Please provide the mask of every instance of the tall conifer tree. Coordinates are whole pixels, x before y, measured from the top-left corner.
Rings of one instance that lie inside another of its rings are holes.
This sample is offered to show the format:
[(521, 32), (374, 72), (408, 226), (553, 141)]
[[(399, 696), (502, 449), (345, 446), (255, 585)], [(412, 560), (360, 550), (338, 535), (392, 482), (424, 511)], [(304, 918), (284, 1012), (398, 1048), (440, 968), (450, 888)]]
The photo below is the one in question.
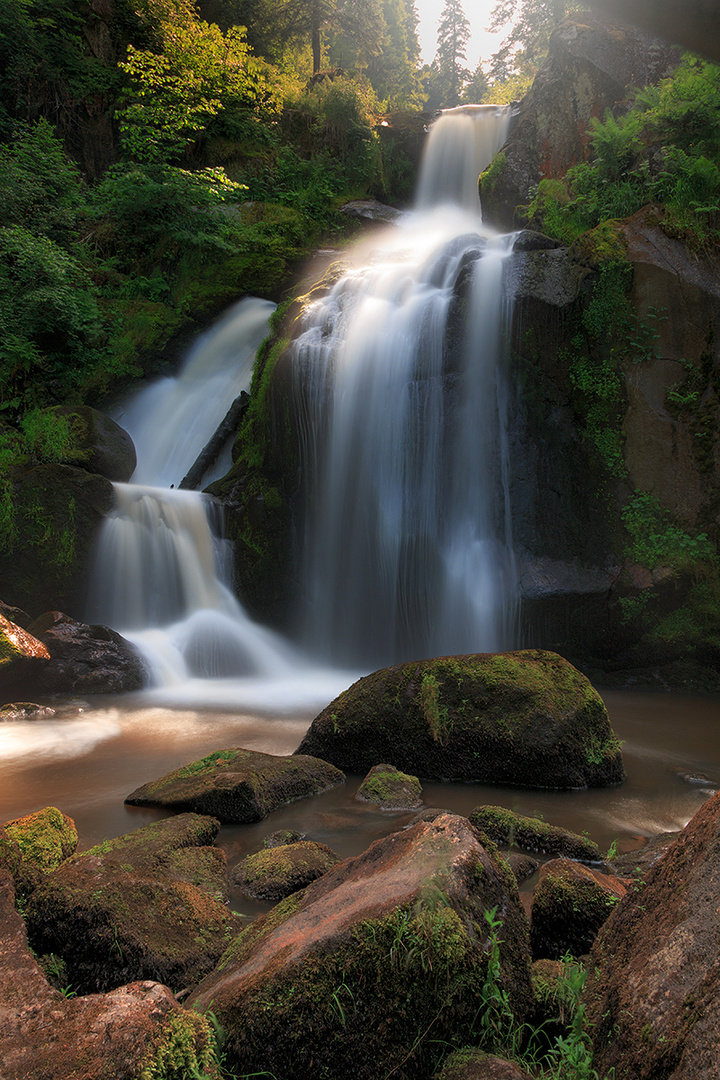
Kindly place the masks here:
[(459, 105), (462, 88), (468, 76), (464, 63), (466, 59), (466, 48), (470, 33), (470, 25), (459, 0), (445, 0), (438, 27), (437, 50), (434, 64), (442, 90), (443, 105), (453, 107)]

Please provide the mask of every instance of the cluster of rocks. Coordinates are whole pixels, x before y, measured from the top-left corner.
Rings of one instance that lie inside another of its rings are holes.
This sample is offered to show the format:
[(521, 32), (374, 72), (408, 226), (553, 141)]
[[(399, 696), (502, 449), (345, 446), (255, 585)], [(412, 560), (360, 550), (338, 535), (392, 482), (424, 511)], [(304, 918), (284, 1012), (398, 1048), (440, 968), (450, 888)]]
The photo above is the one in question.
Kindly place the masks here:
[[(354, 713), (341, 714), (342, 695), (332, 706), (354, 772), (361, 754), (376, 759), (354, 795), (366, 814), (400, 814), (403, 827), (345, 860), (325, 845), (292, 832), (271, 832), (263, 848), (230, 867), (215, 842), (222, 823), (256, 822), (294, 799), (313, 797), (347, 779), (338, 766), (304, 752), (280, 758), (237, 748), (218, 751), (137, 789), (127, 800), (176, 814), (78, 854), (74, 824), (55, 807), (7, 824), (0, 830), (0, 1053), (8, 1080), (31, 1076), (68, 1080), (74, 1076), (126, 1078), (219, 1074), (210, 1015), (223, 1030), (225, 1065), (238, 1075), (271, 1073), (279, 1080), (349, 1076), (377, 1080), (390, 1074), (409, 1080), (442, 1074), (445, 1080), (526, 1076), (511, 1058), (520, 1031), (536, 1028), (567, 1037), (571, 1024), (566, 953), (593, 957), (584, 1007), (591, 1020), (599, 1076), (614, 1066), (616, 1075), (640, 1080), (649, 1038), (656, 1077), (713, 1075), (691, 1070), (714, 1052), (718, 961), (711, 944), (720, 929), (717, 892), (720, 795), (713, 796), (680, 836), (669, 838), (645, 860), (606, 865), (591, 840), (496, 806), (479, 806), (467, 817), (422, 805), (421, 781), (388, 756), (377, 734), (376, 713), (385, 707), (384, 683), (369, 682), (363, 696), (353, 687)], [(546, 713), (548, 656), (515, 659), (535, 672), (536, 714), (545, 745), (567, 746), (570, 736), (597, 762), (601, 719), (593, 708), (591, 689), (568, 706), (568, 671), (555, 673), (566, 712)], [(279, 902), (249, 925), (228, 906), (231, 884), (251, 896)], [(436, 725), (445, 700), (438, 671), (425, 725), (445, 750), (452, 744), (452, 724)], [(487, 673), (492, 671), (501, 698), (506, 692), (495, 658), (479, 658), (475, 677), (492, 724)], [(516, 716), (506, 699), (507, 726), (530, 738), (526, 697), (518, 692)], [(517, 883), (539, 869), (536, 888), (521, 894)], [(405, 672), (423, 703), (422, 673)], [(610, 729), (605, 738), (610, 762), (618, 762)], [(413, 716), (412, 692), (404, 686), (407, 717)], [(415, 718), (414, 742), (422, 742), (422, 724)], [(468, 738), (465, 724), (457, 722), (458, 738)], [(587, 719), (584, 735), (575, 712)]]

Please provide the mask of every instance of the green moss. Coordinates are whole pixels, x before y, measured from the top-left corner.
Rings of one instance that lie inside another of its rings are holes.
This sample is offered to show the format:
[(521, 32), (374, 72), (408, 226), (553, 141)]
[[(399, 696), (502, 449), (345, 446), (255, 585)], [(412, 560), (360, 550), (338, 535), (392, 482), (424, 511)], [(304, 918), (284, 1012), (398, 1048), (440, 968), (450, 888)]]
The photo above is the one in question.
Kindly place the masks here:
[(484, 171), (480, 174), (479, 181), (479, 187), (480, 197), (492, 195), (498, 185), (502, 180), (507, 161), (505, 153), (501, 152), (495, 154), (491, 162)]
[(155, 1043), (141, 1064), (137, 1080), (186, 1080), (190, 1077), (202, 1076), (204, 1080), (218, 1080), (222, 1074), (218, 1059), (216, 1034), (208, 1018), (197, 1013), (184, 1010), (172, 1013), (160, 1040)]
[(78, 842), (78, 834), (73, 821), (54, 807), (49, 807), (28, 816), (6, 823), (5, 829), (9, 836), (17, 842), (22, 858), (30, 864), (44, 871), (53, 870), (74, 853)]
[(470, 822), (498, 844), (506, 846), (515, 846), (528, 850), (588, 861), (600, 861), (601, 856), (598, 846), (593, 841), (567, 830), (549, 824), (540, 819), (527, 817), (498, 806), (479, 806), (470, 813)]

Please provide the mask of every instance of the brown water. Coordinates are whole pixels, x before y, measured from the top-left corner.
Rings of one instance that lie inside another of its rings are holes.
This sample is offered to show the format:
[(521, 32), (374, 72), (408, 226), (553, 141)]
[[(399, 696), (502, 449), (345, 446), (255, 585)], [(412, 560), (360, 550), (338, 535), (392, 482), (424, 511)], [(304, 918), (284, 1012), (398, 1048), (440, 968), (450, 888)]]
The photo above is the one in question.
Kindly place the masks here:
[[(214, 750), (238, 745), (279, 755), (296, 749), (313, 715), (306, 713), (280, 716), (134, 706), (126, 699), (100, 699), (66, 710), (52, 721), (0, 725), (0, 822), (53, 804), (75, 819), (83, 848), (165, 816), (162, 812), (125, 806), (122, 800), (137, 786)], [(682, 828), (711, 793), (720, 787), (720, 699), (610, 692), (604, 695), (615, 732), (622, 741), (627, 781), (619, 787), (586, 791), (537, 791), (518, 788), (426, 783), (423, 792), (424, 803), (465, 814), (478, 804), (499, 804), (591, 836), (604, 851), (614, 840), (621, 851), (638, 847), (646, 837)], [(231, 867), (246, 853), (259, 849), (266, 833), (289, 827), (329, 845), (343, 857), (360, 853), (374, 840), (409, 823), (413, 814), (382, 813), (352, 800), (360, 778), (349, 776), (346, 784), (317, 798), (298, 801), (277, 811), (256, 825), (222, 828), (220, 839)], [(234, 896), (232, 906), (251, 916), (264, 907)]]

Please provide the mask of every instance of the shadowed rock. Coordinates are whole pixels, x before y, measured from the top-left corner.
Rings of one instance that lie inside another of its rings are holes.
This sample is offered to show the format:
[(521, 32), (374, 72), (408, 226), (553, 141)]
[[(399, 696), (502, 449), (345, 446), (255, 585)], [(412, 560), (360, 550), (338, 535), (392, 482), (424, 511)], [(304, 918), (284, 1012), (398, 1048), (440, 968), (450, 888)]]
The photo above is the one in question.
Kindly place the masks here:
[(175, 810), (189, 810), (214, 816), (224, 823), (245, 823), (258, 821), (280, 806), (298, 799), (318, 794), (344, 782), (344, 774), (332, 765), (313, 757), (276, 756), (239, 748), (216, 752), (138, 788), (127, 797), (125, 802), (132, 805), (156, 805)]
[(31, 624), (32, 631), (48, 649), (50, 660), (42, 668), (37, 677), (37, 689), (43, 693), (121, 693), (139, 689), (146, 683), (146, 673), (142, 660), (132, 645), (117, 632), (105, 626), (84, 624), (59, 611), (47, 611)]
[(562, 858), (547, 862), (541, 869), (538, 883), (533, 896), (531, 916), (531, 941), (534, 958), (559, 959), (569, 952), (577, 957), (588, 952), (600, 928), (609, 917), (619, 901), (626, 893), (628, 882)]
[(557, 826), (550, 825), (540, 819), (527, 817), (498, 806), (478, 806), (469, 815), (472, 824), (499, 846), (515, 846), (530, 851), (561, 856), (582, 861), (599, 862), (601, 857), (598, 845), (589, 839)]

